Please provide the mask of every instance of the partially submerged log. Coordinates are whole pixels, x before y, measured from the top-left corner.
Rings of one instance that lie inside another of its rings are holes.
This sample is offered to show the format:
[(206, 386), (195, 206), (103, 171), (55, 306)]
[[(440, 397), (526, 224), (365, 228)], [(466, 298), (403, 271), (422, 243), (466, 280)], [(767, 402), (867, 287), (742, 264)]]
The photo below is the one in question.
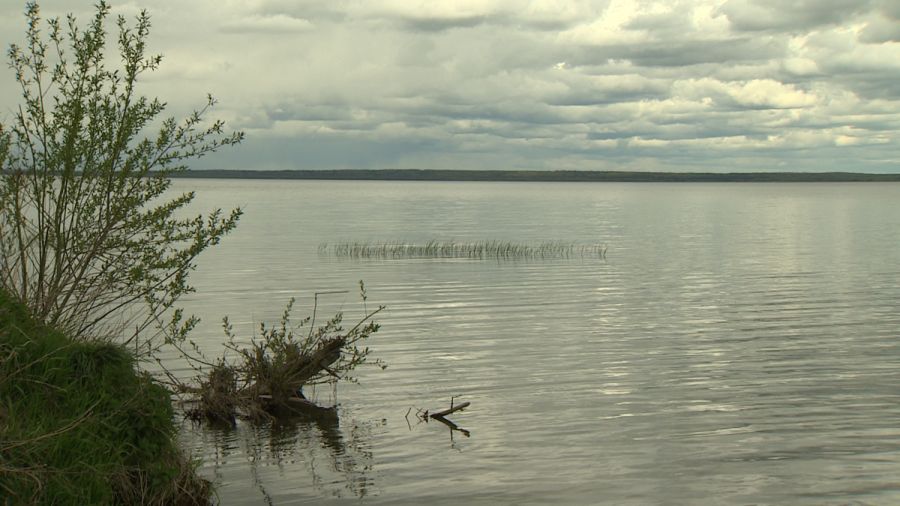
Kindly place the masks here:
[(429, 414), (430, 418), (435, 419), (444, 418), (444, 417), (457, 411), (461, 411), (470, 405), (468, 401), (455, 406), (452, 405), (452, 399), (451, 402), (451, 407), (445, 410)]
[[(294, 405), (321, 409), (325, 409), (306, 399), (298, 397), (290, 397), (285, 400)], [(266, 394), (261, 394), (257, 397), (261, 400), (269, 402), (274, 402), (274, 397), (270, 395)]]
[[(454, 406), (454, 401), (455, 397), (451, 397), (450, 408), (432, 413), (427, 410), (418, 409), (416, 415), (420, 422), (427, 422), (431, 419), (439, 421), (451, 429), (451, 441), (453, 431), (459, 431), (467, 437), (470, 437), (470, 431), (458, 426), (456, 423), (444, 417), (456, 412), (461, 411), (470, 406), (470, 402), (464, 402)], [(412, 408), (410, 408), (405, 416), (409, 425), (409, 418)], [(412, 428), (410, 424), (410, 429)]]
[(258, 395), (259, 400), (264, 404), (267, 412), (273, 415), (299, 415), (317, 420), (325, 420), (337, 422), (337, 410), (336, 406), (326, 407), (320, 406), (309, 400), (298, 397), (289, 397), (284, 401), (280, 402), (269, 395)]
[(255, 371), (253, 375), (244, 370), (240, 374), (255, 378), (252, 383), (239, 387), (237, 379), (239, 369), (224, 362), (213, 367), (197, 388), (182, 390), (198, 396), (198, 405), (187, 412), (188, 417), (198, 420), (226, 421), (234, 425), (235, 415), (250, 419), (259, 419), (271, 416), (288, 416), (297, 414), (315, 417), (334, 417), (335, 408), (323, 408), (304, 398), (301, 390), (311, 379), (314, 383), (325, 374), (340, 377), (330, 366), (339, 360), (347, 340), (343, 335), (321, 340), (310, 352), (302, 353), (299, 346), (294, 353), (284, 353), (284, 360), (273, 374), (265, 368), (266, 362), (260, 359), (257, 363), (266, 374), (260, 374)]
[(346, 345), (346, 337), (338, 336), (320, 341), (313, 351), (303, 354), (296, 353), (289, 357), (289, 363), (284, 373), (277, 375), (277, 382), (268, 383), (266, 377), (259, 378), (257, 382), (249, 386), (247, 390), (253, 393), (253, 397), (261, 399), (268, 395), (270, 405), (286, 402), (290, 399), (299, 395), (302, 399), (301, 389), (304, 385), (324, 372), (336, 378), (341, 379), (339, 375), (331, 369), (331, 365), (340, 360), (343, 347)]
[(329, 369), (329, 366), (340, 359), (342, 349), (346, 343), (346, 339), (342, 336), (338, 336), (321, 342), (311, 354), (303, 360), (297, 364), (297, 368), (292, 374), (292, 386), (296, 390), (306, 383), (312, 378), (323, 371), (327, 372), (333, 376), (337, 376), (334, 372)]

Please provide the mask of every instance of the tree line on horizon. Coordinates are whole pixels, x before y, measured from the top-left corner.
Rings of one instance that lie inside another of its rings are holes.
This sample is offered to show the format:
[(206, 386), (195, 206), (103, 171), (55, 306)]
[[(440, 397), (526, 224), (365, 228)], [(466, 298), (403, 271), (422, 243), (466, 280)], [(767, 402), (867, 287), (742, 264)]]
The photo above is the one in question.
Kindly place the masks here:
[(546, 182), (893, 182), (900, 181), (900, 173), (881, 174), (845, 172), (722, 172), (637, 172), (633, 171), (515, 170), (408, 169), (342, 169), (302, 170), (225, 170), (221, 169), (199, 170), (191, 169), (171, 176), (181, 178), (287, 179), (310, 180), (374, 180), (397, 181), (447, 181)]

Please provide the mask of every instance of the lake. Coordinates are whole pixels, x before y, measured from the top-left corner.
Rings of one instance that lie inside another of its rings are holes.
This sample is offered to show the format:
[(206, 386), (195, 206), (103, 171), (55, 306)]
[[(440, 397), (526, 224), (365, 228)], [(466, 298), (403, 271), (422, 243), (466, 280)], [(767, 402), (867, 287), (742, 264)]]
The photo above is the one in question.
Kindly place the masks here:
[[(235, 232), (201, 257), (191, 279), (198, 290), (184, 304), (204, 320), (192, 336), (213, 357), (221, 352), (221, 318), (228, 314), (237, 332), (249, 339), (259, 322), (276, 322), (291, 296), (297, 321), (312, 310), (314, 292), (348, 291), (318, 296), (318, 318), (344, 311), (348, 323), (363, 314), (357, 282), (365, 280), (369, 309), (382, 303), (381, 330), (370, 338), (372, 353), (390, 366), (360, 368), (357, 383), (311, 391), (323, 405), (339, 404), (335, 418), (277, 426), (254, 426), (240, 421), (234, 430), (216, 430), (183, 423), (185, 444), (204, 460), (200, 472), (217, 483), (221, 504), (734, 504), (899, 504), (900, 492), (900, 183), (688, 183), (493, 183), (213, 180), (175, 181), (177, 189), (197, 189), (196, 210), (240, 206), (247, 212)], [(529, 244), (551, 241), (607, 245), (606, 257), (491, 259), (446, 258), (348, 259), (320, 253), (319, 244), (341, 241), (432, 241), (498, 240)], [(434, 421), (420, 422), (416, 409), (447, 409), (452, 397), (471, 406), (448, 417), (469, 434)]]

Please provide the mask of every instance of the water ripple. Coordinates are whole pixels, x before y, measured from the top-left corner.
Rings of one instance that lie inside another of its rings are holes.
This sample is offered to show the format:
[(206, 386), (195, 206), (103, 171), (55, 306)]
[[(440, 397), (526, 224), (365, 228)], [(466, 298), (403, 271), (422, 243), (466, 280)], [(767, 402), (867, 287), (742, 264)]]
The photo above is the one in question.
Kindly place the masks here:
[[(409, 184), (297, 182), (276, 185), (202, 182), (217, 208), (230, 199), (254, 203), (238, 231), (197, 272), (198, 295), (189, 302), (206, 321), (199, 330), (201, 344), (214, 350), (222, 340), (217, 321), (226, 313), (248, 330), (258, 321), (276, 319), (288, 297), (297, 295), (299, 309), (310, 309), (312, 291), (352, 289), (364, 278), (371, 303), (388, 305), (370, 345), (390, 368), (361, 370), (360, 384), (338, 388), (339, 417), (327, 425), (305, 424), (288, 431), (240, 426), (235, 432), (189, 431), (185, 437), (206, 461), (204, 469), (221, 484), (223, 503), (323, 504), (353, 502), (376, 504), (730, 504), (890, 504), (900, 502), (900, 429), (900, 268), (900, 230), (888, 224), (898, 222), (900, 186), (730, 185), (578, 185)], [(606, 262), (571, 259), (506, 262), (449, 259), (339, 260), (317, 256), (316, 244), (352, 238), (366, 241), (398, 236), (398, 230), (413, 241), (434, 237), (437, 230), (456, 240), (601, 242), (610, 246)], [(472, 433), (468, 437), (441, 424), (415, 420), (415, 408), (445, 408), (453, 395), (473, 403), (453, 420)], [(360, 312), (351, 293), (321, 300), (320, 311)], [(829, 220), (835, 198), (847, 203), (841, 221)], [(296, 229), (297, 216), (320, 216)], [(334, 194), (349, 204), (335, 207)]]

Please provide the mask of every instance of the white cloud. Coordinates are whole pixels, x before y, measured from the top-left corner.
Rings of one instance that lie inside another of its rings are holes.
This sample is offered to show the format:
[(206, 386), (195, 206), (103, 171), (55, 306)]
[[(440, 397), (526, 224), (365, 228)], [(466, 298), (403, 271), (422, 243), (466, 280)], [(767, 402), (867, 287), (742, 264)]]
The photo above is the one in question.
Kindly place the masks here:
[(741, 84), (733, 84), (728, 87), (728, 94), (739, 104), (750, 107), (773, 108), (796, 108), (812, 106), (815, 102), (815, 97), (797, 89), (792, 85), (786, 85), (770, 79), (757, 79)]
[(814, 60), (807, 58), (787, 58), (782, 61), (782, 68), (788, 73), (794, 76), (814, 76), (821, 75), (821, 72), (817, 64)]

